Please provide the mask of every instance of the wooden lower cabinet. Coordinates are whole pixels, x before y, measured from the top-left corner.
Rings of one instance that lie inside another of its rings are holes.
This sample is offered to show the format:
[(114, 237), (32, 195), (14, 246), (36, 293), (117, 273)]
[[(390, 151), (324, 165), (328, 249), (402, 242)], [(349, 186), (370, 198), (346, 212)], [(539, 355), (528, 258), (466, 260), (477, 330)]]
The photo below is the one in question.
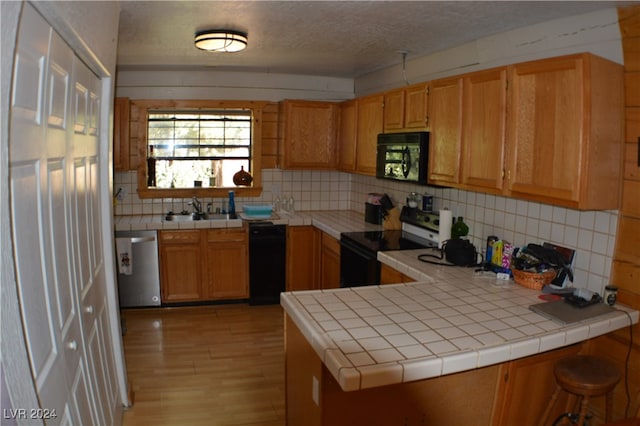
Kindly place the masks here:
[(381, 264), (381, 270), (380, 279), (382, 285), (387, 284), (407, 283), (416, 281), (416, 280), (408, 276), (385, 264)]
[[(494, 425), (500, 425), (537, 426), (545, 410), (556, 387), (553, 369), (556, 362), (563, 358), (577, 354), (581, 351), (582, 345), (579, 344), (505, 363), (500, 364), (500, 372), (495, 404)], [(568, 395), (563, 391), (556, 402), (549, 418), (549, 424), (563, 412)]]
[(338, 240), (312, 226), (290, 226), (287, 230), (287, 246), (286, 287), (287, 291), (339, 288), (340, 284), (340, 245)]
[(321, 242), (320, 275), (320, 285), (322, 289), (340, 288), (340, 245), (339, 241), (328, 234), (322, 231)]
[[(584, 346), (579, 344), (500, 364), (434, 378), (349, 392), (344, 392), (289, 316), (285, 318), (286, 408), (287, 426), (415, 425), (469, 425), (488, 426), (537, 425), (555, 387), (553, 365), (561, 358), (580, 352)], [(564, 407), (565, 399), (559, 398), (551, 418), (555, 419)]]
[(163, 303), (170, 303), (194, 301), (205, 299), (205, 293), (203, 287), (203, 258), (201, 250), (201, 232), (196, 230), (182, 230), (178, 231), (159, 231), (159, 249), (161, 292)]
[(243, 299), (249, 297), (248, 282), (248, 246), (245, 228), (229, 228), (217, 230), (191, 230), (159, 231), (159, 251), (162, 303), (176, 303), (228, 299)]
[(286, 249), (287, 253), (286, 270), (286, 290), (288, 291), (319, 289), (319, 249), (320, 231), (316, 228), (312, 226), (289, 226), (287, 229), (287, 242)]
[(229, 229), (207, 230), (207, 251), (207, 283), (207, 299), (243, 299), (249, 297), (248, 260), (248, 245), (246, 231), (242, 228), (227, 228)]

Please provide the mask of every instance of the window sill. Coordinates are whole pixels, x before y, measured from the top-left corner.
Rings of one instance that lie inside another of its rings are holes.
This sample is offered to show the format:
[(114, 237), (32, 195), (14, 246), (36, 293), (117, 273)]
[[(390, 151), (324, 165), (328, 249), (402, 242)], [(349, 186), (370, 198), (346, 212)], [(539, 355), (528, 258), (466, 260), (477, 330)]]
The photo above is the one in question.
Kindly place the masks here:
[(190, 198), (194, 196), (204, 198), (223, 198), (228, 196), (229, 191), (234, 191), (237, 197), (256, 197), (261, 195), (262, 191), (262, 187), (255, 186), (251, 187), (236, 187), (202, 188), (182, 188), (166, 189), (144, 188), (138, 188), (138, 195), (141, 199), (164, 198)]

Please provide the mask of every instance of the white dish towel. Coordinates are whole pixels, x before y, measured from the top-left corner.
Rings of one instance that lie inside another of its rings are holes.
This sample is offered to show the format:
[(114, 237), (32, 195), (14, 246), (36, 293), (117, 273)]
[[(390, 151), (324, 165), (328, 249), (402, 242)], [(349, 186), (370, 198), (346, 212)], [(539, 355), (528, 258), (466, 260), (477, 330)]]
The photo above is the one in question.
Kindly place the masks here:
[(128, 275), (132, 275), (133, 271), (133, 260), (132, 245), (131, 238), (116, 238), (116, 246), (118, 266), (118, 270), (120, 274)]

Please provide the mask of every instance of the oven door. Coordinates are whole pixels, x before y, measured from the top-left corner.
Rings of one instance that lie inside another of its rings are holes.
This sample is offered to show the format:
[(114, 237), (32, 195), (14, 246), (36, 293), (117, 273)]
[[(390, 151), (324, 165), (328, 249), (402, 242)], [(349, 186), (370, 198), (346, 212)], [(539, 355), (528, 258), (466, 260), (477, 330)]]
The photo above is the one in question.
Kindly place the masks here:
[(351, 287), (371, 285), (380, 285), (380, 264), (377, 260), (377, 253), (368, 250), (349, 240), (341, 239), (340, 244), (341, 248), (340, 253), (340, 287)]

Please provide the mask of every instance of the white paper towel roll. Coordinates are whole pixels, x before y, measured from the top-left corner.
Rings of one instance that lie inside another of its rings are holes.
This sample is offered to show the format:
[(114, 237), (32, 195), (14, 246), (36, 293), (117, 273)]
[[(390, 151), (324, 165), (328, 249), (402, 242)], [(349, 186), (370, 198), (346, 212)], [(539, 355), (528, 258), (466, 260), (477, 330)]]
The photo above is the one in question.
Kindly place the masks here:
[(451, 230), (453, 217), (452, 214), (452, 210), (444, 209), (439, 211), (439, 235), (438, 244), (439, 248), (442, 248), (442, 243), (447, 240), (451, 239)]

